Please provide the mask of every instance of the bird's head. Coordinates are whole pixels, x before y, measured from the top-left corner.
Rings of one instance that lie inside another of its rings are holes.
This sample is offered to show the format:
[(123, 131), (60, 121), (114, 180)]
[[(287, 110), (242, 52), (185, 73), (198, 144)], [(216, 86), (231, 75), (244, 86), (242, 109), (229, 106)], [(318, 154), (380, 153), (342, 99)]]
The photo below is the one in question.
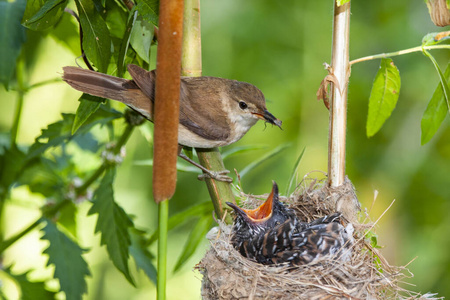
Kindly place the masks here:
[(250, 127), (256, 123), (259, 120), (275, 125), (281, 128), (282, 121), (278, 119), (267, 110), (265, 98), (263, 94), (258, 88), (251, 84), (237, 81), (232, 81), (229, 87), (229, 94), (231, 95), (230, 114), (236, 123), (242, 123)]
[(279, 201), (278, 188), (277, 184), (273, 182), (272, 190), (267, 199), (263, 204), (253, 210), (243, 209), (233, 203), (227, 202), (227, 204), (235, 211), (235, 218), (233, 228), (234, 242), (238, 243), (257, 235), (263, 233), (267, 230), (285, 222), (287, 219), (292, 217), (293, 212), (287, 208)]

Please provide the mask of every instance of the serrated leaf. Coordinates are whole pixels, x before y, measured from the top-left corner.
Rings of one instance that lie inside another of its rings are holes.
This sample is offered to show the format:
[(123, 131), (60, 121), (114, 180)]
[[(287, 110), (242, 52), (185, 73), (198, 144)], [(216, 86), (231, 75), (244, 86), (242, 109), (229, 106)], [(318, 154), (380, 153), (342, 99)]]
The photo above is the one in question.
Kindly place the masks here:
[(448, 95), (450, 95), (448, 84), (450, 80), (450, 64), (448, 64), (444, 75), (435, 60), (430, 58), (438, 71), (440, 82), (437, 87), (423, 115), (421, 123), (421, 144), (423, 145), (430, 141), (437, 131), (450, 109)]
[(366, 133), (369, 138), (379, 131), (383, 124), (388, 119), (395, 107), (398, 99), (401, 83), (399, 72), (392, 60), (383, 58), (381, 61), (380, 68), (376, 75), (370, 96), (369, 101), (368, 117), (366, 127)]
[[(27, 155), (29, 159), (44, 153), (49, 148), (57, 146), (72, 138), (72, 129), (75, 116), (74, 114), (62, 114), (62, 120), (51, 124), (45, 129), (43, 129), (41, 135), (36, 138), (34, 144), (30, 147)], [(97, 111), (90, 116), (77, 131), (77, 134), (85, 134), (94, 126), (98, 124), (102, 125), (122, 116), (122, 114), (117, 111), (101, 107)]]
[(106, 245), (107, 251), (111, 260), (116, 267), (126, 278), (133, 286), (134, 282), (129, 271), (128, 263), (129, 253), (129, 247), (131, 244), (129, 229), (133, 227), (133, 222), (126, 213), (114, 200), (113, 182), (115, 175), (115, 169), (108, 168), (99, 186), (95, 192), (93, 198), (93, 205), (89, 210), (88, 215), (98, 214), (98, 218), (96, 224), (95, 233), (101, 233), (101, 245)]
[(10, 267), (8, 267), (2, 270), (7, 273), (11, 278), (13, 278), (18, 285), (20, 290), (20, 300), (34, 300), (38, 299), (40, 300), (51, 299), (55, 299), (56, 293), (48, 290), (45, 287), (45, 282), (39, 281), (28, 281), (28, 275), (30, 271), (20, 274), (16, 274), (12, 273)]
[(22, 23), (27, 28), (34, 30), (45, 30), (51, 27), (57, 23), (60, 19), (63, 13), (68, 1), (66, 0), (49, 0), (45, 1), (41, 0), (28, 0)]
[(19, 175), (25, 161), (25, 154), (20, 150), (14, 147), (12, 148), (3, 148), (3, 154), (0, 155), (0, 195), (4, 195), (9, 192), (10, 187), (15, 181)]
[[(194, 205), (185, 210), (174, 215), (169, 218), (168, 225), (168, 230), (170, 230), (190, 219), (194, 217), (209, 215), (211, 215), (213, 208), (212, 203), (208, 201), (209, 202), (205, 202), (198, 204)], [(152, 235), (148, 241), (147, 246), (150, 245), (158, 239), (158, 231), (156, 230)]]
[(200, 243), (204, 240), (206, 235), (209, 230), (213, 220), (211, 215), (205, 215), (200, 218), (192, 230), (183, 249), (183, 251), (178, 260), (174, 268), (174, 272), (178, 271), (182, 266), (195, 252)]
[(265, 145), (244, 145), (242, 146), (237, 146), (233, 147), (230, 149), (228, 149), (221, 154), (223, 160), (230, 157), (241, 154), (243, 153), (267, 148), (267, 146)]
[(19, 183), (23, 185), (27, 185), (30, 191), (34, 193), (39, 193), (48, 198), (55, 197), (63, 197), (62, 192), (66, 184), (62, 176), (57, 172), (59, 171), (55, 162), (52, 161), (43, 157), (38, 157), (34, 162), (20, 174)]
[(25, 33), (26, 29), (21, 24), (21, 20), (25, 10), (26, 4), (26, 0), (18, 0), (14, 1), (0, 1), (0, 77), (0, 82), (8, 89), (9, 82), (13, 74), (15, 67), (17, 58), (21, 50), (22, 45), (25, 41), (26, 37)]
[(157, 278), (157, 271), (155, 267), (152, 262), (152, 260), (154, 257), (149, 251), (146, 246), (147, 242), (144, 236), (145, 232), (134, 228), (130, 230), (131, 238), (132, 243), (129, 249), (130, 255), (134, 258), (137, 269), (141, 269), (154, 284), (156, 284)]
[(132, 28), (130, 39), (130, 43), (133, 48), (136, 52), (146, 63), (150, 64), (150, 51), (154, 33), (154, 25), (150, 22), (142, 17), (142, 15), (138, 15), (134, 24)]
[(285, 195), (289, 195), (292, 184), (295, 177), (295, 175), (300, 164), (302, 158), (304, 154), (306, 147), (304, 147), (301, 153), (298, 157), (295, 164), (291, 174), (290, 178), (288, 182), (288, 185), (286, 189)]
[(47, 219), (46, 225), (42, 230), (44, 234), (41, 239), (50, 241), (50, 245), (42, 252), (50, 257), (46, 266), (54, 265), (55, 271), (53, 276), (59, 280), (61, 289), (66, 295), (66, 300), (81, 300), (83, 294), (87, 293), (87, 286), (85, 277), (91, 275), (87, 264), (81, 255), (85, 251), (76, 243), (59, 230), (54, 223)]
[(74, 134), (92, 114), (96, 112), (100, 106), (102, 102), (105, 102), (105, 99), (87, 94), (83, 94), (79, 100), (80, 103), (77, 109), (72, 127), (71, 134)]
[(264, 162), (272, 158), (291, 145), (290, 143), (286, 143), (279, 146), (275, 148), (258, 159), (257, 159), (249, 164), (243, 169), (239, 172), (240, 177), (242, 178), (255, 168), (260, 165)]
[(143, 18), (145, 20), (152, 23), (156, 26), (158, 26), (159, 6), (159, 0), (141, 0), (137, 5), (137, 9), (139, 13)]
[(77, 225), (76, 218), (77, 206), (73, 203), (69, 203), (71, 204), (66, 205), (61, 209), (59, 211), (57, 223), (61, 225), (71, 234), (75, 237), (77, 237)]
[(99, 13), (95, 9), (93, 1), (89, 0), (75, 0), (79, 14), (80, 22), (83, 32), (83, 48), (87, 57), (97, 68), (101, 73), (106, 73), (111, 56), (111, 40), (109, 31), (105, 22)]

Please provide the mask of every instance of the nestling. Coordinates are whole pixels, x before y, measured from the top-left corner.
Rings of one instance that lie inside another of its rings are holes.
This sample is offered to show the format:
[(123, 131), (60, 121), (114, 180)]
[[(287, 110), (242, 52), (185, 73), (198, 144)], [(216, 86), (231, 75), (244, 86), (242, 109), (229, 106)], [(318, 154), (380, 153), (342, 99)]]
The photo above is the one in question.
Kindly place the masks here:
[(245, 210), (231, 203), (226, 203), (235, 210), (235, 220), (233, 226), (231, 243), (244, 256), (263, 264), (276, 264), (287, 263), (291, 265), (298, 265), (310, 263), (322, 257), (327, 256), (343, 259), (348, 259), (349, 250), (353, 240), (353, 228), (351, 224), (344, 228), (340, 222), (341, 214), (337, 213), (317, 219), (309, 223), (301, 222), (292, 210), (286, 207), (279, 201), (278, 188), (274, 181), (272, 191), (267, 200), (260, 206), (253, 210)]

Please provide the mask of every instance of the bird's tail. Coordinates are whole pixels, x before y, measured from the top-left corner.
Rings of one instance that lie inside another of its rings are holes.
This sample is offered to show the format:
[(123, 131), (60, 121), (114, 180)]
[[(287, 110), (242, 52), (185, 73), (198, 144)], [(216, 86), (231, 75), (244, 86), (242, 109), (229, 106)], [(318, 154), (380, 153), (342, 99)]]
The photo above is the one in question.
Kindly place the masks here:
[(70, 86), (79, 91), (95, 96), (116, 100), (125, 104), (144, 115), (148, 119), (152, 119), (153, 106), (152, 102), (141, 90), (134, 81), (116, 77), (97, 72), (76, 67), (67, 66), (63, 68), (64, 72), (62, 77)]

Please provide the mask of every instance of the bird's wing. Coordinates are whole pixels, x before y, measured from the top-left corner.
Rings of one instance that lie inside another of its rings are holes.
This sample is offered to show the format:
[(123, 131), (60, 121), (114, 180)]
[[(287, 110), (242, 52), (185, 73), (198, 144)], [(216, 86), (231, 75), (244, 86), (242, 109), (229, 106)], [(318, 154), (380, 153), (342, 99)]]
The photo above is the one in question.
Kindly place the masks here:
[(180, 93), (180, 123), (196, 134), (205, 139), (213, 141), (226, 141), (230, 134), (230, 126), (227, 120), (228, 116), (223, 113), (223, 108), (221, 100), (220, 78), (204, 77), (183, 77), (181, 82)]

